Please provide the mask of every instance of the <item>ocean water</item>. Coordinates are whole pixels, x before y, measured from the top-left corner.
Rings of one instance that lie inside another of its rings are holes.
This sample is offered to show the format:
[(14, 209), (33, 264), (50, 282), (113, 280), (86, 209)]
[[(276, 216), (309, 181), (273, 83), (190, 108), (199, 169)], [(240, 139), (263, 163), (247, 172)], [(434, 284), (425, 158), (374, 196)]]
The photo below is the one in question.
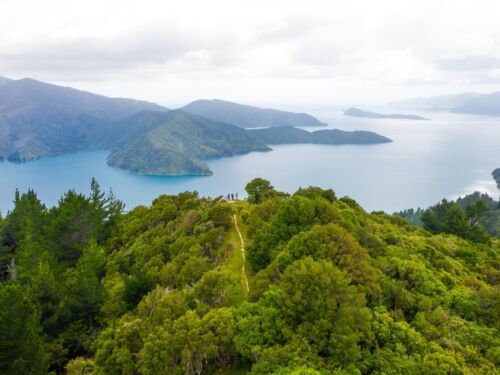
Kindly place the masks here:
[(138, 175), (107, 166), (105, 161), (108, 151), (89, 151), (38, 160), (21, 164), (0, 163), (0, 210), (4, 213), (11, 209), (15, 190), (25, 191), (29, 188), (34, 189), (45, 204), (49, 206), (56, 204), (61, 195), (71, 188), (88, 194), (91, 178), (95, 177), (104, 189), (112, 188), (117, 197), (125, 202), (128, 209), (140, 204), (149, 204), (156, 196), (195, 190), (206, 197), (237, 193), (243, 198), (245, 185), (254, 177), (262, 177), (270, 180), (277, 189), (289, 192), (311, 185), (334, 189), (338, 196), (347, 195), (355, 199), (368, 211), (381, 210), (392, 212), (406, 208), (426, 207), (444, 198), (454, 198), (478, 190), (498, 198), (499, 192), (490, 174), (495, 168), (500, 167), (500, 118), (439, 113), (424, 113), (431, 121), (396, 120), (388, 119), (366, 119), (343, 116), (340, 111), (313, 111), (315, 115), (333, 128), (374, 131), (393, 139), (393, 143), (367, 146), (355, 145), (330, 146), (326, 145), (288, 145), (274, 146), (271, 152), (256, 152), (245, 155), (207, 161), (213, 172), (212, 176), (167, 177)]

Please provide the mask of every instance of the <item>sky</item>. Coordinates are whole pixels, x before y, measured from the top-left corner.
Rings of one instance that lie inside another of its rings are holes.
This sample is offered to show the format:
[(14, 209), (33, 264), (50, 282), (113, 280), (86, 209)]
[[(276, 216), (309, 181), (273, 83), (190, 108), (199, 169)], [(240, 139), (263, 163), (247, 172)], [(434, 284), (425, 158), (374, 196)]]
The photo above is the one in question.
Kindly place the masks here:
[(74, 87), (114, 97), (128, 97), (152, 101), (173, 108), (201, 98), (216, 98), (257, 105), (280, 107), (284, 109), (327, 108), (351, 105), (380, 104), (416, 96), (426, 96), (467, 91), (488, 92), (500, 90), (500, 1), (496, 0), (321, 0), (251, 0), (183, 0), (179, 1), (131, 0), (0, 0), (0, 75), (12, 78), (29, 77), (61, 85)]

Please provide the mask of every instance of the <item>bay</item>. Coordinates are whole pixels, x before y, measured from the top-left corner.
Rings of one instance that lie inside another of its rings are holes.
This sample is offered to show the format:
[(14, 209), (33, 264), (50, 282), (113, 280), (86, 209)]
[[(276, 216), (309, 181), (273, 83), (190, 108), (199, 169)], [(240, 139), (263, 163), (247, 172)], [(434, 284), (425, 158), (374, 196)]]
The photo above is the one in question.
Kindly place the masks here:
[(256, 152), (245, 155), (207, 161), (214, 174), (210, 176), (184, 176), (180, 177), (144, 176), (123, 171), (106, 165), (107, 151), (90, 151), (48, 158), (20, 164), (0, 163), (0, 210), (4, 213), (11, 208), (16, 187), (22, 192), (30, 188), (36, 191), (43, 202), (49, 206), (56, 204), (61, 195), (70, 188), (88, 194), (91, 178), (95, 177), (104, 189), (112, 188), (117, 197), (125, 202), (128, 209), (140, 204), (149, 204), (156, 196), (195, 190), (206, 197), (237, 193), (241, 197), (245, 196), (244, 187), (253, 177), (262, 177), (270, 180), (277, 189), (289, 192), (311, 185), (334, 189), (338, 196), (347, 195), (355, 199), (367, 210), (383, 210), (389, 212), (412, 207), (426, 207), (444, 198), (454, 198), (478, 190), (498, 198), (499, 192), (490, 174), (492, 170), (500, 166), (500, 118), (442, 113), (424, 113), (432, 121), (421, 121), (344, 117), (340, 111), (310, 111), (333, 128), (348, 130), (371, 130), (391, 138), (394, 143), (375, 145), (290, 145), (272, 146), (273, 151), (264, 153)]

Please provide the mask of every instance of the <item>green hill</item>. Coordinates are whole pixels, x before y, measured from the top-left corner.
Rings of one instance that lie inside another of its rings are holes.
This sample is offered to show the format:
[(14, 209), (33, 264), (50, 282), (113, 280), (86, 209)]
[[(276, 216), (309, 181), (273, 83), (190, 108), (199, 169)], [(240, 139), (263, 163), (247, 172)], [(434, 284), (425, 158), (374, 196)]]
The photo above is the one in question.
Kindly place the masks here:
[(234, 126), (213, 121), (178, 110), (164, 113), (152, 113), (144, 112), (127, 121), (122, 127), (125, 133), (108, 158), (108, 164), (133, 172), (156, 175), (208, 175), (212, 173), (203, 160), (247, 153), (253, 151), (270, 151), (269, 147), (253, 137), (246, 131)]
[(316, 188), (301, 189), (291, 196), (275, 191), (267, 181), (257, 179), (247, 186), (249, 201), (226, 203), (185, 192), (176, 196), (159, 196), (149, 207), (139, 206), (123, 214), (121, 204), (112, 195), (104, 196), (95, 182), (89, 197), (69, 191), (53, 209), (47, 209), (32, 192), (16, 195), (14, 209), (0, 223), (0, 333), (0, 373), (5, 374), (38, 374), (64, 371), (71, 374), (250, 374), (254, 375), (391, 374), (497, 374), (500, 362), (499, 305), (499, 239), (491, 237), (477, 243), (449, 233), (434, 234), (383, 212), (366, 213), (352, 198), (338, 198), (333, 191)]

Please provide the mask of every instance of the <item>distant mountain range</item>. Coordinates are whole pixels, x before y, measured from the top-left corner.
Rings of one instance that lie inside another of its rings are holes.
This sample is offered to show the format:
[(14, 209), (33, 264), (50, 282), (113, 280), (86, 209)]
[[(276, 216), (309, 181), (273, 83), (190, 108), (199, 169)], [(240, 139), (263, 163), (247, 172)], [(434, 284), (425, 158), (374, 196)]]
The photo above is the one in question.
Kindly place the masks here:
[(270, 109), (264, 109), (230, 102), (221, 100), (197, 100), (183, 107), (182, 110), (214, 120), (232, 124), (245, 128), (290, 126), (297, 127), (309, 127), (328, 126), (314, 117), (305, 113), (296, 113)]
[[(254, 151), (270, 151), (268, 144), (299, 143), (343, 144), (368, 144), (391, 142), (388, 138), (369, 132), (345, 132), (338, 130), (324, 130), (311, 133), (289, 125), (302, 126), (325, 125), (309, 115), (251, 107), (229, 102), (215, 101), (219, 115), (237, 123), (233, 124), (187, 112), (186, 108), (193, 108), (195, 102), (179, 110), (170, 110), (153, 103), (128, 99), (114, 99), (77, 90), (36, 81), (31, 79), (11, 80), (2, 78), (0, 82), (0, 160), (19, 162), (84, 150), (99, 149), (111, 150), (108, 160), (109, 165), (137, 173), (160, 175), (207, 175), (212, 173), (205, 163), (206, 159), (242, 154)], [(241, 128), (250, 126), (249, 118), (255, 119), (255, 124), (275, 126), (269, 129), (246, 130)], [(230, 115), (224, 116), (223, 107), (227, 107)]]
[(353, 107), (352, 107), (344, 111), (344, 116), (361, 117), (365, 118), (384, 119), (397, 119), (420, 120), (430, 120), (428, 119), (417, 115), (405, 114), (383, 114), (372, 112), (367, 111)]
[(445, 95), (430, 97), (422, 97), (390, 103), (393, 105), (401, 107), (416, 108), (427, 110), (443, 110), (458, 113), (496, 116), (500, 116), (500, 91), (487, 94), (465, 93), (454, 95)]

